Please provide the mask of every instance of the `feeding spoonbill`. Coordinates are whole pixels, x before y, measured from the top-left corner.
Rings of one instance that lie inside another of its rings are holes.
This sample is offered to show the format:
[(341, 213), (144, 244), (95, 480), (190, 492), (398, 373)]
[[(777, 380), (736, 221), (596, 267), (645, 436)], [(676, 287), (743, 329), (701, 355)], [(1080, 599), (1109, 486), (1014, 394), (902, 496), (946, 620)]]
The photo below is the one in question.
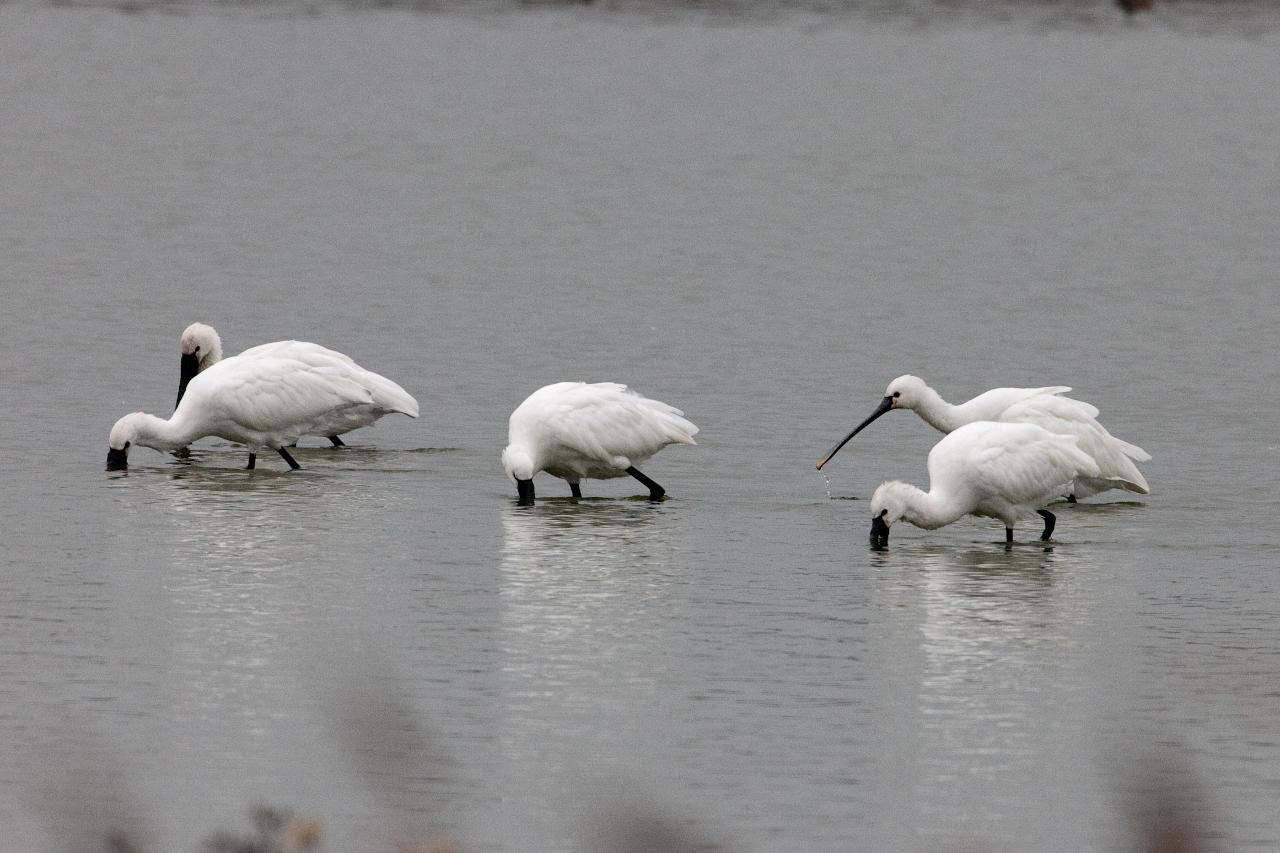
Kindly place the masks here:
[(943, 437), (928, 454), (929, 492), (901, 481), (887, 481), (877, 488), (871, 500), (872, 517), (871, 544), (877, 548), (887, 545), (890, 526), (900, 518), (926, 530), (940, 528), (968, 514), (1001, 519), (1006, 527), (1006, 542), (1011, 542), (1016, 519), (1033, 511), (1044, 519), (1042, 541), (1051, 537), (1057, 518), (1043, 506), (1061, 495), (1063, 487), (1082, 476), (1097, 477), (1099, 465), (1079, 447), (1077, 437), (1052, 433), (1034, 424), (984, 421), (963, 425)]
[(249, 452), (248, 470), (255, 468), (256, 454), (263, 448), (274, 449), (295, 469), (300, 467), (284, 447), (303, 435), (333, 435), (370, 423), (383, 415), (395, 412), (417, 417), (417, 407), (410, 397), (405, 403), (388, 403), (350, 371), (339, 366), (308, 364), (292, 357), (264, 355), (253, 357), (232, 357), (218, 362), (189, 381), (182, 400), (168, 420), (138, 411), (118, 419), (109, 436), (108, 470), (127, 469), (128, 450), (135, 444), (169, 452), (181, 448), (204, 436), (216, 436), (248, 446)]
[(634, 467), (670, 443), (693, 444), (698, 428), (673, 406), (645, 397), (618, 383), (560, 382), (536, 390), (512, 412), (509, 421), (509, 444), (501, 455), (506, 474), (517, 484), (519, 503), (526, 506), (534, 502), (533, 474), (540, 470), (569, 481), (572, 497), (581, 497), (580, 482), (582, 478), (606, 479), (630, 475), (650, 489), (650, 500), (661, 500), (666, 490)]
[[(347, 355), (311, 342), (284, 340), (259, 345), (240, 352), (239, 358), (256, 358), (264, 356), (288, 357), (314, 367), (329, 367), (345, 372), (354, 380), (364, 385), (373, 393), (378, 404), (388, 411), (398, 411), (418, 417), (417, 401), (394, 381), (363, 368)], [(207, 324), (193, 323), (183, 331), (180, 341), (181, 358), (180, 383), (176, 405), (181, 403), (189, 383), (193, 378), (222, 359), (222, 342), (216, 330)], [(345, 445), (337, 435), (371, 424), (382, 416), (369, 409), (364, 420), (349, 419), (350, 426), (325, 435), (336, 448)]]
[(949, 433), (963, 425), (981, 421), (1035, 424), (1053, 433), (1076, 436), (1081, 449), (1093, 458), (1099, 470), (1099, 474), (1083, 476), (1068, 484), (1064, 495), (1069, 502), (1111, 489), (1122, 489), (1141, 494), (1150, 493), (1147, 482), (1132, 460), (1145, 461), (1152, 458), (1141, 448), (1114, 437), (1097, 421), (1098, 409), (1090, 404), (1060, 395), (1072, 390), (1066, 386), (1051, 386), (1039, 388), (996, 388), (958, 405), (947, 403), (937, 392), (916, 376), (904, 375), (891, 381), (879, 406), (816, 464), (819, 470), (855, 435), (886, 412), (895, 409), (910, 409), (939, 431)]

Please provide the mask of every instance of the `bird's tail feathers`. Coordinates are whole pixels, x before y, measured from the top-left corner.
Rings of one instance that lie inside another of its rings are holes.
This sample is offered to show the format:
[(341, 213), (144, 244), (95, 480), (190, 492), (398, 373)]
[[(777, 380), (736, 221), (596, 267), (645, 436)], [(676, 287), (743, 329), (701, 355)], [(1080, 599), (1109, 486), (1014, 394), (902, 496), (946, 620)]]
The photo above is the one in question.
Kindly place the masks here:
[(685, 417), (683, 411), (671, 405), (654, 400), (645, 399), (644, 403), (651, 412), (657, 415), (665, 428), (666, 437), (669, 443), (676, 443), (692, 445), (696, 444), (693, 437), (699, 432), (699, 428)]
[(696, 443), (693, 437), (699, 432), (699, 428), (690, 421), (683, 417), (679, 410), (674, 410), (668, 421), (671, 430), (670, 434), (674, 443), (695, 445)]
[(372, 393), (376, 404), (390, 412), (401, 413), (416, 419), (419, 415), (419, 405), (415, 398), (404, 390), (400, 385), (389, 379), (376, 373), (368, 372), (363, 381)]
[(1115, 481), (1119, 487), (1128, 491), (1145, 495), (1151, 492), (1144, 478), (1141, 482), (1135, 482), (1123, 479), (1119, 479)]
[(1147, 481), (1130, 456), (1122, 453), (1111, 452), (1105, 456), (1105, 466), (1100, 474), (1100, 478), (1114, 483), (1114, 488), (1120, 488), (1140, 494), (1148, 494), (1150, 490)]
[(1138, 461), (1150, 461), (1152, 456), (1140, 447), (1116, 438), (1120, 450), (1131, 459)]

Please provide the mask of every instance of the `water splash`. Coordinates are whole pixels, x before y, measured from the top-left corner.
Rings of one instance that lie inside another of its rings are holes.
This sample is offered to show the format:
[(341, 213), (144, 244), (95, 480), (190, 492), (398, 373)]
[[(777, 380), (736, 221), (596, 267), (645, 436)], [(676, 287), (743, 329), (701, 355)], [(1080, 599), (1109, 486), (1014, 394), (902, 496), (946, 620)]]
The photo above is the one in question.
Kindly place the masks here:
[(828, 476), (823, 470), (819, 472), (825, 481), (827, 498), (829, 500), (833, 499), (831, 482)]

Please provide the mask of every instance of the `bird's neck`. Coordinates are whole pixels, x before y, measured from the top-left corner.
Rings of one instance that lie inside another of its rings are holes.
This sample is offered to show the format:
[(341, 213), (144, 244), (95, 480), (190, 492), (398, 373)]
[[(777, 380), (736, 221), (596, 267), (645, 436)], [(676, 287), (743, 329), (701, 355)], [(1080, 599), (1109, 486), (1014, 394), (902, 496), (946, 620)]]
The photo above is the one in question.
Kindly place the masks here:
[(965, 423), (959, 407), (947, 402), (934, 389), (926, 387), (920, 394), (920, 400), (913, 408), (920, 417), (940, 432), (949, 433)]
[(925, 492), (917, 487), (907, 484), (902, 484), (901, 495), (904, 505), (903, 518), (915, 526), (925, 529), (936, 529), (956, 521), (965, 514), (966, 509), (950, 495), (933, 491)]
[(193, 432), (187, 419), (178, 411), (168, 420), (149, 414), (141, 414), (137, 417), (135, 444), (163, 451), (172, 451), (186, 446), (200, 436)]

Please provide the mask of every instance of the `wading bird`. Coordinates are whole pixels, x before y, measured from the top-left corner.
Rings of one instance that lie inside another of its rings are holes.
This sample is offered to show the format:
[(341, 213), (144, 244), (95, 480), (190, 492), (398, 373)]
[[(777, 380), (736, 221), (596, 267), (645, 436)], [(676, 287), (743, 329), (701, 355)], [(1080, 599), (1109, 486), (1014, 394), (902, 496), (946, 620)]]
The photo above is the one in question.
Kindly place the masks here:
[[(347, 355), (310, 342), (286, 340), (257, 345), (240, 353), (238, 358), (254, 358), (269, 356), (290, 358), (312, 367), (328, 367), (345, 372), (354, 380), (366, 386), (373, 393), (378, 404), (388, 411), (400, 411), (417, 418), (418, 406), (416, 400), (394, 381), (363, 368)], [(180, 341), (181, 358), (180, 381), (176, 405), (181, 403), (189, 383), (197, 375), (222, 360), (222, 342), (216, 330), (204, 323), (193, 323), (183, 331)], [(338, 434), (373, 424), (381, 415), (368, 410), (364, 421), (348, 420), (352, 425), (333, 433), (324, 434), (336, 448), (345, 446)]]
[(1070, 435), (1078, 438), (1080, 449), (1092, 457), (1099, 470), (1097, 475), (1083, 476), (1068, 484), (1062, 495), (1070, 502), (1111, 489), (1122, 489), (1141, 494), (1150, 493), (1147, 482), (1132, 460), (1146, 461), (1152, 458), (1141, 448), (1112, 436), (1097, 420), (1098, 410), (1092, 405), (1060, 395), (1072, 390), (1065, 385), (1039, 388), (999, 388), (988, 391), (962, 404), (952, 405), (917, 377), (904, 374), (890, 383), (879, 406), (816, 464), (819, 471), (856, 433), (892, 409), (910, 409), (939, 431), (949, 433), (961, 426), (981, 421), (1035, 424), (1053, 433)]
[(693, 444), (698, 428), (673, 406), (645, 397), (618, 383), (559, 382), (538, 389), (514, 410), (509, 421), (509, 444), (501, 455), (506, 474), (517, 484), (519, 503), (525, 506), (534, 502), (533, 474), (540, 470), (569, 481), (572, 497), (581, 497), (580, 480), (584, 478), (603, 479), (630, 475), (650, 489), (650, 500), (662, 500), (666, 490), (634, 467), (670, 443)]
[(127, 469), (128, 451), (135, 444), (163, 451), (177, 450), (204, 436), (214, 436), (245, 445), (249, 451), (248, 469), (255, 468), (256, 454), (265, 447), (276, 451), (295, 469), (300, 467), (285, 448), (302, 435), (334, 435), (371, 423), (386, 414), (399, 413), (417, 418), (417, 403), (405, 393), (401, 402), (385, 402), (377, 392), (341, 366), (308, 364), (293, 358), (271, 355), (233, 357), (220, 361), (191, 379), (177, 408), (168, 420), (138, 411), (118, 419), (109, 436), (108, 470)]
[(1017, 517), (1035, 512), (1045, 520), (1041, 540), (1049, 539), (1057, 519), (1044, 506), (1061, 495), (1063, 487), (1082, 476), (1098, 477), (1098, 465), (1080, 449), (1074, 436), (1055, 434), (1033, 424), (983, 421), (959, 427), (940, 440), (928, 455), (929, 492), (901, 481), (888, 481), (878, 487), (871, 500), (872, 517), (871, 544), (875, 547), (886, 547), (891, 525), (901, 518), (923, 529), (937, 529), (968, 514), (999, 519), (1005, 523), (1007, 542), (1012, 542)]

